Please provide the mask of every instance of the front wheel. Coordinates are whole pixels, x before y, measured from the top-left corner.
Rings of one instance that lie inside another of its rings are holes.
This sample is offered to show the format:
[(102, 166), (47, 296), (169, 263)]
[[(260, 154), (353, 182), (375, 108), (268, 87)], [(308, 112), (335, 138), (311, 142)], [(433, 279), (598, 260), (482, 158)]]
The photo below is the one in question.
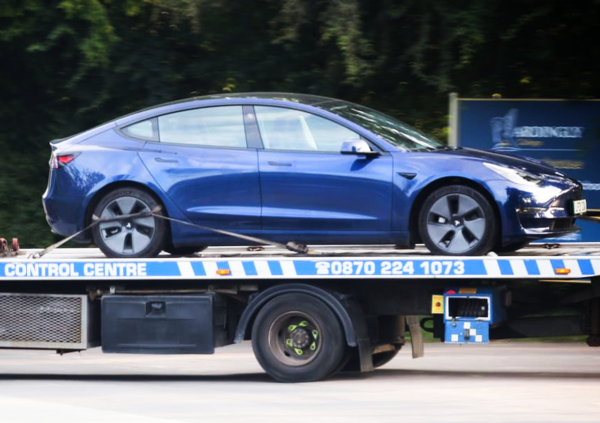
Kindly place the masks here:
[(484, 255), (493, 249), (497, 230), (496, 218), (492, 207), (484, 196), (472, 188), (460, 185), (453, 185), (438, 189), (429, 195), (423, 205), (419, 217), (419, 229), (421, 238), (426, 246), (432, 253), (442, 255)]
[[(93, 228), (93, 235), (95, 243), (107, 257), (116, 258), (149, 258), (157, 256), (163, 248), (168, 232), (166, 221), (152, 216), (147, 217), (131, 218), (126, 217), (121, 220), (117, 220), (100, 223)], [(110, 192), (102, 198), (94, 210), (94, 214), (101, 219), (112, 219), (144, 212), (151, 212), (162, 214), (158, 202), (149, 194), (137, 188), (121, 188)]]
[(326, 304), (314, 297), (304, 294), (286, 294), (275, 298), (265, 305), (258, 315), (254, 323), (252, 333), (252, 344), (255, 355), (263, 369), (276, 380), (282, 382), (307, 382), (321, 380), (333, 375), (340, 365), (345, 356), (346, 345), (341, 324), (336, 316)]

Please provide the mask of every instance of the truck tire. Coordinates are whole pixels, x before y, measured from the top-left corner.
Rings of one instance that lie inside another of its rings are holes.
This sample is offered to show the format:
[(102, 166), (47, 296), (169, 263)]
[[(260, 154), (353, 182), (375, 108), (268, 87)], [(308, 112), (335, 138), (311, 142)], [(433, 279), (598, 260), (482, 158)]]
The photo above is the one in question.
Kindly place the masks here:
[[(151, 216), (97, 224), (92, 230), (94, 241), (107, 257), (116, 258), (151, 258), (157, 256), (162, 250), (168, 234), (168, 229), (166, 221)], [(139, 213), (145, 211), (153, 211), (160, 214), (159, 203), (155, 198), (146, 192), (132, 187), (115, 189), (105, 195), (99, 202), (95, 208), (94, 215), (100, 218), (110, 218)]]
[(255, 355), (262, 368), (274, 379), (281, 382), (307, 382), (321, 380), (333, 375), (340, 367), (347, 348), (341, 323), (329, 307), (317, 298), (304, 294), (284, 294), (273, 299), (264, 306), (258, 314), (252, 328), (252, 344)]
[(458, 185), (452, 185), (437, 189), (426, 198), (419, 215), (419, 231), (421, 238), (425, 245), (434, 255), (484, 255), (491, 251), (496, 241), (497, 224), (494, 210), (485, 197), (476, 190), (466, 186)]

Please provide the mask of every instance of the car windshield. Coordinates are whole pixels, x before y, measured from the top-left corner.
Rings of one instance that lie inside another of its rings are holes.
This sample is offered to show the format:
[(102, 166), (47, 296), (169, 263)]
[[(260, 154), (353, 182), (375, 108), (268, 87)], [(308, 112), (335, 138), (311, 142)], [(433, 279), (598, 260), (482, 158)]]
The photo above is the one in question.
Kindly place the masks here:
[(365, 128), (396, 146), (409, 151), (428, 150), (433, 150), (445, 147), (438, 142), (433, 140), (414, 128), (390, 116), (366, 107), (351, 103), (339, 101), (317, 104), (316, 106), (336, 114), (353, 122)]

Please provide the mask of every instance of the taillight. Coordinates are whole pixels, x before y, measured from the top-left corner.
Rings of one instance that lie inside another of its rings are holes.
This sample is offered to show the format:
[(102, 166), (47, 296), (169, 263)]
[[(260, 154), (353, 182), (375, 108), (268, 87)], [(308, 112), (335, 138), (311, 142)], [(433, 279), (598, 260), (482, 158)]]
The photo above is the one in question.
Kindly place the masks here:
[(51, 160), (51, 166), (53, 169), (57, 169), (57, 168), (66, 166), (78, 157), (80, 153), (59, 154), (53, 153)]

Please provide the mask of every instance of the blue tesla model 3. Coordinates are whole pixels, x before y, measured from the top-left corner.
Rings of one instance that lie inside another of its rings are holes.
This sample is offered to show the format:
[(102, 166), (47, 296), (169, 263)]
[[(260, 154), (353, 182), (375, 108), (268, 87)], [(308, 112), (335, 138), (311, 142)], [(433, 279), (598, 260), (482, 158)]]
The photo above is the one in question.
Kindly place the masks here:
[(511, 252), (536, 239), (559, 236), (579, 230), (574, 219), (586, 209), (581, 183), (539, 162), (499, 153), (443, 146), (395, 118), (353, 103), (313, 95), (274, 93), (251, 93), (201, 97), (174, 102), (133, 113), (71, 137), (51, 142), (52, 150), (50, 180), (43, 199), (47, 219), (54, 232), (67, 236), (84, 229), (97, 217), (103, 221), (77, 237), (78, 242), (93, 242), (109, 257), (152, 257), (164, 250), (173, 254), (189, 254), (208, 246), (240, 245), (239, 239), (141, 214), (152, 211), (174, 219), (284, 243), (290, 241), (306, 244), (394, 244), (407, 247), (423, 242), (434, 255), (481, 255), (493, 251)]

